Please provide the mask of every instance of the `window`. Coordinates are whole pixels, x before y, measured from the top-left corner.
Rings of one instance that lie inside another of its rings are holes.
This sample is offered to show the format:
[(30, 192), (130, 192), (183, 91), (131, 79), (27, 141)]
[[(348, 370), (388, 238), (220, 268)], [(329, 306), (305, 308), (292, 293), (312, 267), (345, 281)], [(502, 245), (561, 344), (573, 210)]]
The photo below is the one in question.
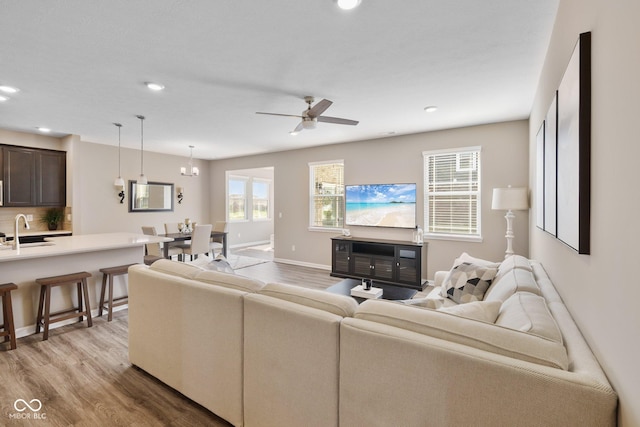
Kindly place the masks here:
[(444, 150), (423, 152), (424, 162), (424, 203), (425, 233), (430, 238), (456, 239), (476, 241), (481, 240), (480, 219), (480, 147), (470, 147), (452, 150)]
[(245, 177), (230, 176), (228, 180), (228, 217), (229, 221), (243, 221), (247, 220), (247, 200), (246, 196), (247, 184), (248, 179)]
[(267, 220), (271, 218), (270, 213), (270, 208), (269, 204), (270, 198), (270, 190), (271, 184), (270, 180), (254, 178), (252, 185), (253, 205), (252, 209), (253, 213), (253, 220)]
[(310, 177), (310, 227), (318, 229), (328, 229), (333, 230), (342, 228), (344, 223), (344, 167), (342, 159), (337, 161), (309, 163)]

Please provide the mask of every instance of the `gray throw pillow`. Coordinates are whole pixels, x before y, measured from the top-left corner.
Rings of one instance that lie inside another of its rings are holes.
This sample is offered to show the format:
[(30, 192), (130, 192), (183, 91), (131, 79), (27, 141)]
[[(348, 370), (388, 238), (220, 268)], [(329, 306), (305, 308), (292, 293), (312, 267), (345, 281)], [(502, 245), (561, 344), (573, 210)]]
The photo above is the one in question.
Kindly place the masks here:
[(459, 304), (483, 300), (484, 295), (489, 287), (497, 272), (497, 269), (493, 267), (483, 266), (467, 262), (463, 263), (454, 267), (449, 273), (443, 284), (443, 296), (450, 299)]

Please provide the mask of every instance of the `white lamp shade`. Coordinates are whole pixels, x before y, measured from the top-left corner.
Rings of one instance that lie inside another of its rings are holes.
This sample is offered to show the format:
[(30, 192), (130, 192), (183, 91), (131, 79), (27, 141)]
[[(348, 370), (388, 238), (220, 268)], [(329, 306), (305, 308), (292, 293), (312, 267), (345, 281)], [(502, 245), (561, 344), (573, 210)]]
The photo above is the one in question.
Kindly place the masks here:
[(137, 182), (137, 184), (142, 185), (147, 185), (148, 183), (148, 181), (145, 175), (143, 174), (141, 174), (138, 179)]
[(114, 180), (114, 186), (119, 187), (124, 187), (124, 180), (120, 176)]
[(495, 210), (526, 210), (529, 208), (528, 199), (528, 189), (523, 187), (517, 188), (508, 187), (508, 188), (493, 188), (492, 209)]

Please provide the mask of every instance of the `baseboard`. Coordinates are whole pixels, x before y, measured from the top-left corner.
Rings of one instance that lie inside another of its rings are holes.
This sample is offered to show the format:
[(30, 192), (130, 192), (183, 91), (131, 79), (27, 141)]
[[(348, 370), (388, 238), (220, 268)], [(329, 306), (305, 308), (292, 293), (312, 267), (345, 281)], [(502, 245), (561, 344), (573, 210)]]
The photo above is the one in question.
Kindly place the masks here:
[(274, 262), (277, 262), (287, 264), (313, 268), (325, 270), (329, 271), (331, 270), (331, 266), (329, 265), (325, 265), (305, 262), (294, 260), (278, 258), (274, 258)]
[(256, 246), (267, 244), (270, 244), (270, 240), (265, 240), (261, 241), (258, 241), (243, 243), (238, 244), (229, 246), (230, 249), (235, 249), (247, 247)]

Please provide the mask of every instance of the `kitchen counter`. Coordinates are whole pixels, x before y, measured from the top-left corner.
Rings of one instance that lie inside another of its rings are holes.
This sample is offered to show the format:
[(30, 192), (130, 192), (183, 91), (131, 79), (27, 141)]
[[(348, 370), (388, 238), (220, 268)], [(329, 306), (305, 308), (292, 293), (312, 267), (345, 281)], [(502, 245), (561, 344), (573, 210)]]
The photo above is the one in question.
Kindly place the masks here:
[[(34, 281), (40, 278), (86, 271), (93, 276), (88, 278), (89, 298), (93, 316), (97, 315), (102, 275), (99, 269), (127, 264), (144, 263), (144, 245), (148, 243), (159, 243), (174, 240), (170, 238), (132, 233), (106, 233), (99, 234), (47, 237), (45, 242), (35, 243), (21, 243), (20, 254), (11, 248), (11, 242), (0, 247), (0, 270), (2, 274), (1, 283), (14, 282), (19, 288), (11, 293), (12, 297), (16, 335), (20, 337), (33, 334), (35, 330), (36, 319), (40, 288)], [(74, 285), (57, 287), (52, 293), (51, 313), (67, 309), (77, 302), (77, 293)], [(114, 278), (114, 298), (127, 295), (128, 275), (122, 275)], [(70, 319), (53, 325), (52, 328), (78, 321)]]
[[(12, 247), (12, 242), (8, 242), (0, 246), (0, 262), (65, 255), (79, 253), (101, 251), (121, 248), (140, 247), (148, 243), (160, 243), (174, 240), (169, 238), (131, 233), (106, 233), (102, 234), (78, 235), (55, 237), (47, 237), (44, 243), (21, 243), (19, 255)], [(19, 236), (24, 235), (19, 232)]]

